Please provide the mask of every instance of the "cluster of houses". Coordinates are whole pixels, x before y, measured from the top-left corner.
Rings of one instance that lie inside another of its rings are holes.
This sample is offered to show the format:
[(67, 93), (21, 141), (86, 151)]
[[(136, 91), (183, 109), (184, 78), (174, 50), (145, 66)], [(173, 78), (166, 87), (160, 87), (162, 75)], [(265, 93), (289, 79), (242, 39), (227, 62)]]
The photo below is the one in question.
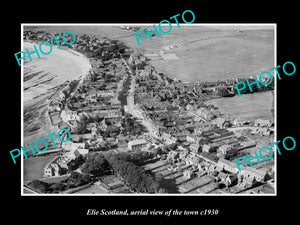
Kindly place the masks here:
[[(178, 143), (184, 147), (195, 153), (204, 152), (214, 154), (219, 158), (231, 158), (236, 155), (240, 147), (246, 148), (251, 145), (253, 148), (253, 142), (249, 146), (246, 140), (242, 143), (238, 140), (233, 132), (225, 129), (232, 126), (232, 120), (229, 119), (228, 116), (223, 114), (212, 105), (207, 105), (198, 99), (199, 86), (189, 87), (182, 83), (174, 81), (173, 83), (162, 74), (156, 72), (153, 67), (147, 65), (137, 70), (135, 81), (135, 101), (143, 113), (144, 118), (150, 121), (156, 128), (162, 141), (167, 144)], [(141, 57), (135, 56), (141, 61)]]
[[(122, 131), (127, 124), (122, 124), (124, 117), (124, 113), (122, 109), (124, 107), (119, 99), (119, 95), (123, 89), (124, 83), (128, 77), (129, 69), (124, 60), (126, 53), (119, 57), (111, 57), (108, 61), (98, 56), (90, 60), (92, 68), (89, 73), (72, 93), (69, 93), (71, 89), (67, 83), (52, 100), (48, 108), (48, 113), (50, 116), (51, 124), (60, 127), (67, 127), (71, 133), (71, 140), (60, 147), (64, 149), (64, 155), (58, 158), (63, 158), (62, 162), (66, 163), (78, 155), (84, 155), (91, 151), (99, 150), (102, 147), (107, 150), (106, 146), (115, 146), (115, 148), (125, 148), (131, 151), (147, 150), (150, 145), (148, 135), (132, 136), (130, 134), (124, 135)], [(44, 173), (45, 176), (57, 176), (61, 175), (61, 164), (58, 159), (45, 166)], [(95, 39), (92, 35), (89, 39), (85, 36), (76, 38), (81, 43), (85, 43), (89, 45), (93, 45)], [(105, 136), (100, 134), (112, 129), (116, 130), (115, 135)], [(128, 61), (133, 61), (135, 57), (133, 53), (129, 57)], [(121, 52), (116, 48), (108, 48), (114, 52)], [(96, 43), (102, 43), (97, 40)]]
[(74, 159), (80, 155), (84, 155), (88, 153), (90, 151), (89, 150), (85, 148), (85, 143), (75, 143), (71, 141), (67, 142), (63, 142), (62, 145), (63, 150), (64, 148), (65, 153), (61, 155), (56, 157), (50, 162), (45, 165), (43, 173), (43, 176), (46, 177), (60, 176), (64, 174), (68, 171), (68, 167), (67, 164), (70, 160)]
[(200, 177), (205, 174), (212, 175), (217, 182), (222, 183), (227, 187), (231, 187), (237, 185), (242, 188), (240, 189), (251, 188), (259, 183), (263, 183), (271, 178), (274, 174), (269, 171), (261, 170), (256, 169), (248, 166), (241, 171), (237, 170), (236, 164), (228, 160), (221, 158), (216, 162), (211, 161), (204, 159), (200, 156), (196, 154), (185, 149), (186, 150), (173, 150), (169, 152), (166, 160), (171, 163), (170, 169), (176, 171), (184, 169), (183, 174), (186, 178)]
[(123, 25), (119, 27), (121, 28), (120, 29), (128, 30), (129, 32), (129, 30), (133, 31), (137, 31), (140, 30), (140, 27), (136, 26)]
[[(84, 35), (76, 37), (76, 44), (71, 45), (73, 48), (80, 49), (85, 53), (91, 51), (96, 54), (91, 60), (91, 69), (88, 76), (85, 77), (80, 84), (74, 86), (74, 82), (67, 82), (62, 85), (55, 95), (51, 97), (51, 102), (48, 107), (48, 113), (51, 124), (60, 128), (65, 127), (69, 129), (71, 133), (71, 140), (66, 143), (62, 143), (61, 147), (64, 151), (63, 155), (56, 158), (44, 167), (44, 176), (58, 176), (62, 174), (63, 168), (67, 168), (66, 163), (77, 156), (86, 154), (91, 150), (98, 149), (106, 144), (121, 147), (125, 147), (134, 150), (139, 150), (144, 146), (143, 142), (138, 143), (135, 137), (124, 136), (122, 133), (106, 137), (102, 136), (101, 133), (111, 129), (113, 134), (115, 128), (117, 134), (123, 129), (122, 121), (123, 115), (121, 102), (118, 98), (129, 73), (123, 58), (127, 54), (120, 56), (121, 48), (117, 42), (106, 39), (100, 39), (92, 35)], [(58, 33), (34, 32), (29, 31), (24, 33), (24, 38), (32, 40), (46, 40), (54, 35), (58, 35)], [(109, 57), (104, 60), (100, 53), (102, 52), (111, 53)]]
[(270, 128), (274, 125), (273, 124), (270, 120), (266, 119), (258, 119), (253, 122), (254, 121), (246, 120), (242, 120), (238, 118), (236, 119), (234, 119), (232, 124), (236, 127), (248, 126), (252, 134), (258, 134), (262, 136), (268, 136), (273, 133), (273, 130)]
[[(90, 73), (73, 92), (70, 83), (63, 88), (52, 101), (48, 108), (51, 124), (60, 127), (66, 127), (72, 132), (71, 141), (62, 144), (65, 153), (46, 165), (44, 169), (44, 176), (57, 176), (62, 175), (68, 161), (80, 155), (86, 154), (90, 151), (98, 150), (104, 146), (115, 146), (119, 148), (125, 148), (130, 151), (147, 151), (152, 143), (157, 141), (164, 145), (177, 144), (177, 149), (169, 152), (166, 160), (172, 163), (172, 171), (184, 168), (183, 175), (189, 178), (200, 176), (205, 173), (214, 176), (216, 181), (224, 183), (228, 187), (235, 185), (242, 187), (252, 187), (255, 183), (266, 181), (270, 175), (268, 171), (260, 170), (245, 166), (240, 173), (236, 164), (230, 161), (238, 154), (239, 150), (256, 146), (256, 143), (246, 138), (242, 140), (235, 135), (228, 127), (247, 126), (253, 122), (233, 119), (223, 114), (212, 105), (205, 105), (202, 100), (219, 95), (224, 86), (229, 93), (235, 81), (195, 83), (191, 84), (176, 80), (156, 71), (154, 67), (148, 65), (145, 57), (138, 52), (129, 51), (119, 42), (99, 38), (93, 35), (76, 36), (76, 42), (72, 46), (75, 50), (91, 53), (92, 68)], [(150, 121), (160, 138), (156, 139), (146, 134), (136, 136), (129, 134), (124, 135), (124, 106), (119, 98), (120, 94), (129, 75), (129, 69), (134, 71), (134, 101), (137, 107), (142, 114), (144, 119)], [(267, 136), (272, 125), (269, 121), (260, 119), (255, 121), (252, 132)], [(53, 37), (57, 33), (31, 32), (25, 32), (24, 39), (43, 40)]]
[[(122, 110), (122, 106), (121, 102), (118, 98), (120, 92), (123, 87), (124, 82), (127, 78), (127, 76), (121, 76), (122, 72), (126, 74), (127, 69), (121, 59), (118, 61), (109, 62), (113, 65), (109, 70), (102, 68), (103, 65), (99, 64), (100, 68), (94, 68), (94, 72), (85, 78), (81, 85), (76, 90), (71, 98), (67, 99), (64, 109), (60, 112), (60, 117), (63, 123), (71, 127), (72, 139), (75, 141), (85, 141), (95, 148), (101, 146), (104, 142), (121, 147), (128, 147), (131, 149), (139, 148), (134, 145), (129, 143), (135, 137), (127, 137), (122, 134), (124, 127), (122, 123), (124, 115)], [(115, 135), (108, 137), (101, 135), (102, 132), (105, 132), (109, 130), (115, 130)], [(110, 80), (107, 79), (107, 74), (110, 74)]]
[(269, 172), (248, 167), (239, 172), (236, 164), (230, 161), (240, 152), (238, 151), (257, 146), (255, 142), (245, 137), (239, 139), (234, 132), (227, 129), (229, 127), (250, 126), (253, 133), (258, 133), (262, 135), (270, 135), (271, 121), (259, 119), (254, 122), (232, 118), (219, 112), (213, 105), (205, 105), (200, 97), (210, 88), (218, 90), (212, 85), (204, 85), (200, 83), (190, 85), (179, 81), (169, 79), (161, 73), (156, 72), (155, 68), (151, 66), (143, 64), (143, 60), (137, 53), (135, 57), (131, 57), (131, 63), (136, 71), (135, 82), (135, 103), (139, 105), (144, 117), (151, 122), (158, 131), (160, 139), (165, 144), (170, 144), (175, 143), (185, 150), (181, 153), (178, 149), (169, 152), (167, 160), (175, 161), (176, 165), (171, 166), (170, 169), (179, 169), (185, 165), (193, 165), (192, 167), (184, 170), (183, 175), (189, 177), (195, 176), (196, 172), (201, 173), (205, 172), (216, 175), (216, 180), (222, 182), (227, 186), (238, 185), (241, 187), (251, 187), (257, 183), (266, 181), (270, 176)]
[[(41, 41), (47, 41), (54, 45), (58, 44), (55, 42), (57, 41), (58, 42), (60, 46), (69, 46), (67, 45), (66, 45), (62, 38), (63, 33), (53, 32), (35, 31), (27, 30), (23, 32), (23, 38), (24, 40)], [(65, 38), (66, 42), (70, 42), (70, 40), (72, 40), (71, 36), (67, 36), (66, 34)], [(57, 36), (60, 35), (60, 38), (58, 38), (54, 39), (53, 37)], [(50, 39), (53, 38), (52, 40)]]
[[(50, 119), (52, 125), (56, 125), (60, 126), (62, 124), (66, 125), (69, 128), (74, 130), (77, 127), (82, 125), (83, 118), (87, 118), (91, 117), (99, 119), (104, 119), (108, 120), (120, 121), (122, 115), (121, 108), (121, 104), (117, 97), (117, 91), (118, 85), (111, 84), (112, 82), (103, 86), (104, 82), (103, 79), (98, 81), (90, 81), (92, 76), (90, 75), (70, 97), (66, 99), (62, 98), (57, 98), (53, 99), (48, 108), (48, 112)], [(114, 83), (120, 80), (118, 77)], [(122, 83), (121, 79), (119, 83)]]
[[(49, 41), (51, 44), (56, 45), (56, 39), (60, 46), (65, 46), (73, 49), (77, 51), (82, 52), (89, 57), (96, 57), (104, 61), (110, 60), (112, 58), (117, 58), (123, 54), (127, 54), (126, 50), (128, 49), (123, 43), (117, 40), (110, 40), (106, 38), (102, 38), (92, 34), (88, 35), (76, 35), (76, 41), (71, 45), (66, 45), (63, 41), (62, 37), (63, 33), (53, 32), (37, 31), (25, 30), (22, 37), (26, 40), (41, 41)], [(70, 34), (69, 36), (65, 35), (64, 37), (67, 42), (71, 42), (69, 41), (73, 38)], [(60, 34), (60, 38), (50, 40), (51, 38), (56, 36)]]
[(68, 168), (67, 163), (68, 158), (57, 156), (59, 157), (55, 157), (52, 161), (48, 163), (44, 166), (43, 175), (45, 177), (61, 176), (61, 175), (65, 174)]

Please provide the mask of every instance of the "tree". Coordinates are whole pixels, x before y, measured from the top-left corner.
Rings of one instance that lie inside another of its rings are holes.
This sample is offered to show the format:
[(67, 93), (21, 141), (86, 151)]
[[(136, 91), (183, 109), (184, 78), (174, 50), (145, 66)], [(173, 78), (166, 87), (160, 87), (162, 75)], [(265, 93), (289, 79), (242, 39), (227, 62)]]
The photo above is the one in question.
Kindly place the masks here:
[(81, 166), (85, 161), (85, 160), (81, 154), (79, 156), (74, 159), (70, 160), (67, 164), (69, 170), (75, 170), (79, 168), (79, 166)]
[(220, 86), (219, 88), (218, 86), (217, 93), (218, 95), (222, 97), (227, 95), (228, 93), (227, 87), (225, 86)]
[(142, 160), (144, 161), (149, 159), (153, 157), (153, 153), (146, 151), (142, 151), (141, 154)]
[(67, 183), (66, 186), (66, 190), (67, 190), (71, 188), (75, 188), (76, 187), (74, 183)]
[[(144, 157), (150, 157), (148, 156), (152, 154), (145, 153), (137, 153), (139, 154), (135, 154), (131, 155), (134, 157), (129, 157), (123, 154), (117, 155), (111, 155), (107, 156), (107, 159), (114, 171), (122, 177), (128, 185), (132, 187), (139, 192), (156, 193), (159, 189), (160, 187), (159, 182), (156, 181), (153, 174), (150, 173), (143, 168), (134, 164), (133, 161), (138, 162), (140, 161), (144, 154)], [(131, 161), (126, 161), (123, 159), (128, 159)]]
[(39, 180), (34, 180), (30, 182), (29, 181), (28, 186), (33, 188), (34, 189), (39, 191), (43, 193), (46, 193), (51, 192), (50, 186), (51, 185), (47, 183)]
[(153, 154), (156, 155), (162, 155), (163, 153), (162, 148), (160, 147), (155, 148), (153, 150)]
[(88, 174), (81, 174), (81, 175), (80, 179), (81, 183), (86, 184), (90, 182), (91, 180), (91, 176)]
[(176, 180), (174, 178), (166, 179), (163, 177), (159, 177), (159, 180), (157, 177), (157, 182), (159, 182), (160, 188), (162, 188), (166, 189), (168, 193), (179, 193), (178, 186), (176, 184)]
[(85, 173), (92, 174), (96, 176), (106, 171), (109, 167), (109, 165), (107, 161), (101, 153), (96, 152), (92, 152), (87, 155), (87, 158), (85, 162), (82, 166), (81, 170)]
[(51, 187), (53, 190), (54, 191), (59, 191), (60, 192), (66, 190), (66, 185), (62, 182), (59, 182), (52, 184)]
[(91, 176), (88, 174), (81, 174), (77, 172), (71, 172), (71, 174), (69, 178), (68, 178), (66, 182), (67, 182), (67, 187), (69, 183), (69, 186), (77, 187), (88, 183), (91, 181)]

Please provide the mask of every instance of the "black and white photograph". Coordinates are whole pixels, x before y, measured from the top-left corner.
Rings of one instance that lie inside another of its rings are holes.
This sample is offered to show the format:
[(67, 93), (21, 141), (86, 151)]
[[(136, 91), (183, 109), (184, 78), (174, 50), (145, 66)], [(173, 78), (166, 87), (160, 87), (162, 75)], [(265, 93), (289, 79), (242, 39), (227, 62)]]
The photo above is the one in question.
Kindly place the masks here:
[[(28, 158), (23, 160), (23, 194), (125, 195), (145, 194), (170, 195), (274, 195), (276, 190), (275, 145), (262, 151), (258, 150), (275, 142), (275, 94), (274, 85), (278, 76), (270, 69), (275, 67), (276, 24), (180, 24), (172, 23), (158, 26), (151, 24), (81, 24), (45, 25), (23, 24), (23, 51), (28, 54), (23, 60), (23, 145)], [(172, 30), (167, 34), (162, 34), (167, 30)], [(264, 70), (270, 73), (261, 75)]]
[(38, 224), (47, 222), (61, 224), (148, 224), (153, 225), (242, 223), (249, 222), (261, 224), (273, 223), (280, 219), (292, 221), (297, 218), (297, 208), (291, 204), (298, 200), (297, 191), (298, 152), (296, 143), (298, 130), (297, 103), (297, 45), (296, 6), (288, 2), (265, 4), (254, 2), (198, 2), (194, 5), (181, 2), (166, 4), (150, 2), (89, 2), (25, 2), (12, 7), (5, 7), (6, 14), (2, 14), (3, 29), (2, 40), (2, 63), (3, 69), (1, 95), (3, 140), (2, 151), (4, 220), (12, 221), (22, 217), (22, 223)]

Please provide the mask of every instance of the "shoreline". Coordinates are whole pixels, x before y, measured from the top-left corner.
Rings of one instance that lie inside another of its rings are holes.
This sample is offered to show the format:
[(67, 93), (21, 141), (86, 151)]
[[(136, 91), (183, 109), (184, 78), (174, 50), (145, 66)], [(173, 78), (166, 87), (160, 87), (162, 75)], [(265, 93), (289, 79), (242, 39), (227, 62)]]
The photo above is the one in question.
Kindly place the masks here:
[[(88, 75), (90, 70), (92, 66), (91, 60), (81, 53), (67, 47), (62, 46), (62, 49), (58, 49), (58, 47), (54, 45), (52, 51), (49, 55), (44, 55), (40, 54), (41, 58), (35, 58), (31, 61), (29, 61), (28, 57), (24, 58), (28, 60), (23, 62), (27, 64), (23, 68), (24, 73), (23, 76), (23, 92), (24, 100), (23, 102), (25, 107), (32, 105), (34, 105), (29, 103), (31, 102), (37, 103), (39, 95), (44, 96), (50, 95), (58, 89), (66, 82), (70, 82), (74, 80), (82, 79)], [(24, 47), (33, 47), (34, 44), (39, 44), (35, 41), (24, 40)], [(64, 62), (68, 68), (60, 69)], [(61, 65), (57, 65), (56, 62), (61, 63)], [(77, 68), (72, 68), (72, 66), (77, 66)], [(81, 71), (71, 71), (77, 69)], [(65, 59), (67, 61), (61, 61)]]
[[(131, 101), (129, 101), (130, 93), (134, 95), (134, 94), (138, 93), (134, 91), (135, 86), (136, 88), (136, 83), (135, 83), (137, 76), (138, 78), (139, 73), (137, 73), (133, 72), (133, 68), (132, 70), (130, 66), (130, 69), (125, 60), (124, 59), (125, 65), (126, 63), (127, 68), (132, 71), (130, 78), (133, 78), (132, 83), (131, 81), (130, 86), (134, 89), (131, 91), (127, 92), (126, 96), (128, 100), (128, 108), (133, 102), (133, 106), (135, 105), (133, 100), (131, 97)], [(218, 93), (220, 92), (215, 92), (219, 90), (220, 89), (215, 89), (218, 87), (212, 87), (208, 85), (204, 88), (208, 88), (207, 92), (203, 92), (206, 96), (206, 93), (209, 99), (209, 97), (211, 98), (208, 100), (206, 101), (213, 100), (214, 93)], [(72, 95), (71, 94), (77, 88), (69, 88), (70, 92), (66, 92), (61, 98), (61, 101), (68, 100), (68, 97)], [(160, 76), (161, 80), (158, 82), (154, 81), (154, 84), (165, 86), (169, 85), (165, 83), (167, 81), (161, 81), (162, 80), (164, 80), (162, 75)], [(184, 108), (182, 111), (177, 113), (179, 114), (175, 115), (179, 117), (181, 116), (185, 117), (184, 113), (189, 113), (190, 110)], [(200, 155), (196, 157), (204, 158), (202, 159), (212, 162), (210, 157), (206, 157), (204, 154), (203, 156), (199, 154)], [(105, 65), (103, 65), (104, 69), (108, 69), (106, 68), (111, 66), (110, 63), (113, 65), (117, 66), (117, 63), (115, 64), (112, 63), (114, 62), (109, 62), (109, 64), (105, 63)], [(136, 136), (136, 134), (129, 133), (125, 135), (128, 136), (129, 140), (133, 137), (134, 139)], [(149, 133), (152, 133), (150, 128), (148, 127), (155, 125), (155, 123), (149, 122), (150, 124), (149, 126), (145, 125), (145, 126), (149, 131)], [(151, 134), (151, 140), (156, 140), (160, 138), (153, 134)], [(178, 88), (185, 89), (184, 84), (182, 87), (178, 86), (175, 87), (171, 90), (175, 90), (175, 92)], [(81, 105), (77, 107), (71, 107), (72, 110), (72, 108), (76, 111), (81, 109)], [(138, 63), (133, 60), (132, 66), (138, 67), (137, 65)], [(165, 78), (168, 78), (173, 81), (176, 80), (168, 75), (167, 74)], [(193, 98), (199, 98), (201, 94), (195, 94), (195, 92)], [(204, 119), (206, 120), (202, 119), (206, 122), (207, 121), (210, 126), (211, 123), (210, 119)], [(116, 71), (114, 67), (112, 67), (112, 74), (115, 74)], [(179, 145), (186, 146), (182, 141), (181, 139)], [(184, 191), (180, 191), (180, 194), (188, 193), (190, 192)], [(189, 85), (193, 85), (193, 82), (186, 82), (188, 86)], [(104, 136), (99, 138), (104, 138), (101, 140), (105, 141), (107, 140), (105, 136), (103, 135)], [(59, 107), (60, 109), (64, 109), (67, 104), (62, 104), (64, 105), (63, 107)], [(91, 78), (91, 82), (95, 81), (95, 80), (92, 75)], [(94, 65), (92, 59), (88, 60), (91, 62), (92, 60), (92, 67), (94, 67)], [(140, 106), (140, 102), (138, 102), (136, 104), (138, 108)], [(85, 76), (81, 76), (80, 82), (82, 81)], [(147, 120), (142, 117), (140, 118), (145, 121), (142, 122), (147, 122)], [(180, 190), (180, 184), (177, 183), (176, 185)], [(160, 89), (158, 89), (154, 91), (158, 93), (159, 93)], [(142, 92), (147, 92), (147, 82), (146, 83), (146, 90)], [(109, 79), (108, 81), (104, 80), (104, 83), (109, 83)], [(128, 113), (134, 115), (135, 117), (134, 112), (130, 112)], [(161, 143), (166, 144), (167, 144), (166, 140)], [(89, 147), (88, 146), (88, 152), (92, 150)], [(158, 75), (160, 71), (158, 71), (156, 75), (159, 77), (159, 75)], [(99, 74), (96, 75), (96, 77), (101, 75), (100, 71)], [(197, 133), (193, 131), (189, 132), (187, 133)], [(195, 128), (198, 126), (200, 128), (199, 124), (196, 126), (196, 124), (195, 123)], [(125, 180), (121, 179), (120, 178), (120, 182), (122, 182)], [(99, 59), (95, 57), (97, 60), (101, 61), (100, 57)], [(174, 98), (171, 97), (172, 104)], [(209, 192), (199, 192), (203, 194)], [(109, 104), (106, 103), (105, 105), (109, 107)], [(125, 122), (125, 125), (120, 124), (122, 125), (120, 126), (127, 126)], [(180, 82), (186, 83), (184, 81), (180, 80)], [(218, 98), (222, 98), (220, 97), (214, 97), (214, 99)], [(156, 73), (156, 69), (155, 66), (153, 69), (154, 69)], [(180, 101), (178, 104), (178, 105), (183, 106), (182, 105), (182, 104), (180, 105)], [(108, 148), (107, 146), (107, 150), (110, 150), (109, 146)], [(189, 93), (190, 92), (186, 92), (187, 96)], [(42, 132), (39, 131), (39, 136)], [(138, 82), (137, 87), (139, 87), (139, 83)], [(82, 93), (79, 92), (77, 96)], [(87, 97), (86, 96), (85, 94), (83, 98)], [(125, 66), (121, 64), (123, 68)], [(240, 97), (236, 97), (237, 100)], [(100, 137), (103, 134), (99, 134)], [(88, 138), (88, 140), (91, 140), (91, 138)], [(179, 126), (178, 127), (178, 129), (181, 129)], [(191, 149), (193, 148), (189, 149), (187, 150), (193, 150)], [(86, 52), (82, 53), (81, 54), (86, 54), (84, 53)], [(152, 81), (149, 81), (150, 85), (151, 84), (150, 82)], [(144, 110), (147, 112), (147, 109)], [(174, 193), (172, 192), (167, 192), (170, 193)], [(118, 63), (118, 60), (120, 60), (119, 58), (117, 61)], [(162, 127), (163, 128), (164, 128), (163, 124)], [(76, 50), (75, 53), (77, 54)], [(124, 86), (123, 89), (121, 90), (124, 90)], [(124, 77), (124, 76), (122, 77), (123, 79)], [(205, 84), (202, 85), (205, 86)], [(181, 90), (180, 93), (182, 93)], [(190, 99), (187, 100), (190, 101)], [(196, 99), (197, 102), (198, 99)], [(214, 115), (217, 116), (217, 115), (218, 114)], [(201, 117), (201, 116), (202, 115), (198, 116)], [(176, 126), (175, 129), (177, 129)], [(220, 137), (220, 136), (221, 135), (217, 136)], [(142, 70), (144, 69), (143, 67)], [(149, 76), (150, 78), (150, 73)], [(112, 81), (115, 82), (117, 81)], [(234, 98), (229, 98), (232, 99)], [(140, 109), (139, 111), (141, 112)], [(185, 135), (187, 134), (182, 134)], [(60, 192), (63, 193), (65, 192)], [(81, 53), (77, 53), (79, 54)], [(122, 76), (122, 74), (120, 75)], [(180, 85), (182, 85), (181, 83)], [(114, 85), (113, 87), (115, 87)], [(188, 88), (190, 88), (189, 86)], [(184, 92), (183, 94), (185, 94)], [(74, 97), (76, 97), (75, 95)], [(118, 97), (117, 95), (116, 97)], [(185, 107), (184, 105), (183, 107)], [(134, 111), (133, 109), (132, 111)], [(118, 117), (120, 117), (119, 115)], [(136, 117), (138, 117), (137, 115)], [(90, 121), (89, 123), (91, 123)], [(122, 58), (122, 55), (121, 56)], [(142, 61), (143, 63), (143, 60)], [(152, 72), (152, 69), (151, 70)], [(77, 80), (78, 82), (78, 79)], [(195, 91), (196, 93), (196, 90)], [(179, 91), (178, 92), (179, 94)], [(152, 96), (153, 98), (153, 95)], [(48, 104), (49, 106), (49, 103)], [(59, 112), (59, 109), (58, 110)], [(223, 110), (222, 111), (223, 113)], [(46, 112), (47, 114), (47, 111)], [(66, 122), (67, 124), (67, 121)], [(172, 134), (173, 136), (173, 133)], [(197, 152), (196, 153), (197, 155)]]
[[(32, 61), (31, 62), (27, 56), (24, 60), (23, 75), (22, 79), (23, 85), (22, 96), (23, 94), (23, 107), (22, 111), (23, 117), (23, 143), (26, 144), (35, 140), (38, 133), (41, 136), (52, 132), (53, 128), (49, 124), (47, 117), (47, 109), (51, 101), (50, 97), (57, 94), (59, 89), (67, 82), (70, 82), (74, 80), (82, 79), (88, 75), (92, 65), (91, 61), (83, 54), (67, 47), (62, 45), (60, 50), (56, 45), (52, 45), (52, 52), (48, 55), (42, 55), (39, 51), (40, 57), (39, 59), (35, 53), (32, 57)], [(30, 47), (33, 51), (33, 45), (39, 45), (40, 41), (24, 40), (23, 45), (23, 50), (27, 48), (31, 52)], [(46, 52), (46, 48), (42, 48)]]

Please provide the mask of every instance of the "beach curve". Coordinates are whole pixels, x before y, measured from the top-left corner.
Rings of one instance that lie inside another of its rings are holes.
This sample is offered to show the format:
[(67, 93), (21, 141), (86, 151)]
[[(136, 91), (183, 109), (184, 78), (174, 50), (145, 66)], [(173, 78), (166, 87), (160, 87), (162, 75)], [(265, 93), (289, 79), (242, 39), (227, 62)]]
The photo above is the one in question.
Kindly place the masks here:
[[(57, 89), (65, 82), (85, 77), (89, 72), (91, 65), (90, 61), (87, 57), (80, 53), (68, 48), (59, 49), (56, 45), (52, 45), (52, 50), (50, 54), (44, 55), (39, 52), (40, 56), (39, 59), (36, 53), (31, 55), (33, 61), (30, 61), (27, 55), (24, 60), (23, 67), (23, 75), (22, 79), (23, 85), (22, 91), (24, 112), (22, 112), (24, 116), (23, 121), (25, 143), (31, 142), (31, 141), (36, 139), (36, 135), (40, 136), (47, 135), (53, 131), (53, 129), (47, 122), (45, 115), (49, 101), (48, 98), (55, 93)], [(38, 49), (38, 43), (23, 41), (23, 52), (26, 48), (30, 52), (34, 52), (34, 44)], [(43, 44), (42, 49), (45, 53), (49, 51), (49, 46)]]

